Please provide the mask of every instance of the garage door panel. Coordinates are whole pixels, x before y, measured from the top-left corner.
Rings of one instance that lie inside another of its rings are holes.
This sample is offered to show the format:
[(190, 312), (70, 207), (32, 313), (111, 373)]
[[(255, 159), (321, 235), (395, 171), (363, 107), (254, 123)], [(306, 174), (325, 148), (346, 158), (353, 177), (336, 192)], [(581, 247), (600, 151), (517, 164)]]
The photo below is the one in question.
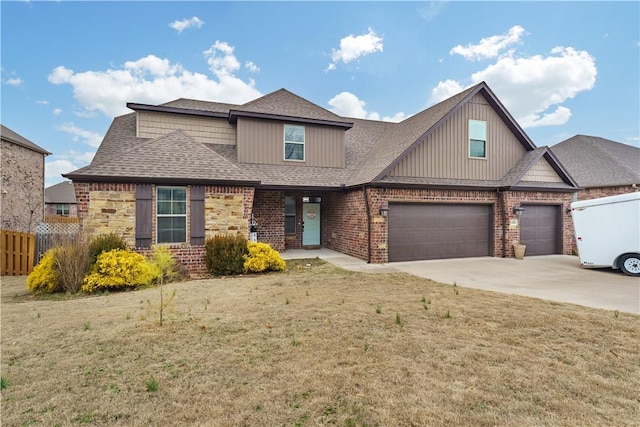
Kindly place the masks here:
[(492, 210), (490, 205), (425, 204), (389, 204), (389, 261), (405, 261), (427, 259), (439, 259), (484, 256), (490, 255), (491, 223)]
[(560, 207), (556, 205), (522, 205), (524, 211), (520, 219), (520, 242), (526, 246), (526, 255), (542, 255), (557, 254), (561, 252), (560, 237)]

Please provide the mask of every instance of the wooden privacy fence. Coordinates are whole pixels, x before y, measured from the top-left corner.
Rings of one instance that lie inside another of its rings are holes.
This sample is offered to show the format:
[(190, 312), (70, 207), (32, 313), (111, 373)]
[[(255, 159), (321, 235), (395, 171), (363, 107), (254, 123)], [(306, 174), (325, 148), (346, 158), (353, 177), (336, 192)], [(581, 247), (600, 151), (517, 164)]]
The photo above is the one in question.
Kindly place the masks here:
[(1, 275), (28, 275), (32, 270), (34, 265), (35, 245), (35, 234), (18, 232), (7, 230), (0, 230), (1, 241), (0, 246), (1, 257), (0, 264), (0, 269)]

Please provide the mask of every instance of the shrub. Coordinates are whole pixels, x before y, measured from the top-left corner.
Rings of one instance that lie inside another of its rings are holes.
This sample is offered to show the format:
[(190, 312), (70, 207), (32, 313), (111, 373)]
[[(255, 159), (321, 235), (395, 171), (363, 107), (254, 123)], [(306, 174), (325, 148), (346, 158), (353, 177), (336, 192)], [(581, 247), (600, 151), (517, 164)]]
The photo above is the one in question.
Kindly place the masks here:
[(89, 272), (91, 265), (91, 259), (89, 253), (89, 249), (90, 243), (84, 236), (78, 233), (65, 240), (55, 251), (55, 264), (62, 289), (67, 292), (76, 293), (80, 291), (82, 286), (85, 275)]
[(91, 265), (95, 264), (99, 255), (103, 252), (110, 251), (116, 249), (126, 249), (129, 247), (122, 237), (115, 233), (109, 233), (107, 234), (102, 234), (92, 239), (89, 250), (90, 261)]
[(90, 274), (85, 278), (82, 290), (89, 292), (101, 289), (107, 290), (133, 288), (141, 286), (149, 285), (158, 277), (157, 272), (143, 255), (139, 254), (128, 249), (115, 249), (100, 254)]
[(248, 254), (244, 256), (244, 270), (247, 272), (254, 272), (254, 273), (270, 271), (281, 271), (285, 269), (285, 262), (281, 257), (278, 251), (274, 250), (269, 244), (262, 243), (248, 242)]
[(212, 274), (217, 275), (230, 275), (241, 274), (244, 270), (244, 261), (243, 257), (247, 252), (247, 239), (242, 235), (234, 235), (227, 234), (223, 235), (218, 235), (208, 239), (205, 244), (206, 250), (206, 263), (208, 271)]
[(53, 248), (45, 253), (38, 264), (34, 268), (27, 278), (27, 286), (30, 291), (37, 293), (52, 293), (60, 291), (62, 288), (56, 265), (56, 254), (57, 248)]

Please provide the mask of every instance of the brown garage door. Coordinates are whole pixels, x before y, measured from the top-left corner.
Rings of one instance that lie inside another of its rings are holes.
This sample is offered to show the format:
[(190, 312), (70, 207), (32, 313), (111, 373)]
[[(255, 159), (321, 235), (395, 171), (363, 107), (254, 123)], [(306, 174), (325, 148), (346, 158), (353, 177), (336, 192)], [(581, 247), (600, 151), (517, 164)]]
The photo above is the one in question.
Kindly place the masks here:
[(560, 231), (560, 206), (552, 205), (522, 205), (524, 211), (520, 219), (520, 239), (521, 243), (526, 245), (526, 255), (543, 255), (556, 254), (560, 253), (560, 239), (561, 235)]
[(490, 255), (490, 236), (492, 207), (488, 205), (419, 204), (390, 204), (388, 217), (389, 231), (389, 262), (404, 261), (485, 256)]

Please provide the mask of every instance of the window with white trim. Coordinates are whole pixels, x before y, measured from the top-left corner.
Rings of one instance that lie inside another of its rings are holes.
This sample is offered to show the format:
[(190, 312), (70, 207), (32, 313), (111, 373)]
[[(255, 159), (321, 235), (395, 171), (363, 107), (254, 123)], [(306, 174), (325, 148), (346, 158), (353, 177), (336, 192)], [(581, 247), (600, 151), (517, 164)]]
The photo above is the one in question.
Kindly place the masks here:
[(284, 125), (284, 160), (303, 161), (305, 160), (305, 130), (304, 126), (294, 125)]
[(487, 123), (484, 121), (473, 120), (469, 120), (469, 158), (486, 158), (486, 147)]
[(187, 192), (185, 187), (158, 187), (156, 201), (156, 239), (157, 243), (182, 243), (186, 242), (187, 213)]
[(56, 207), (56, 215), (61, 216), (69, 216), (70, 210), (70, 205), (68, 204), (57, 204)]

